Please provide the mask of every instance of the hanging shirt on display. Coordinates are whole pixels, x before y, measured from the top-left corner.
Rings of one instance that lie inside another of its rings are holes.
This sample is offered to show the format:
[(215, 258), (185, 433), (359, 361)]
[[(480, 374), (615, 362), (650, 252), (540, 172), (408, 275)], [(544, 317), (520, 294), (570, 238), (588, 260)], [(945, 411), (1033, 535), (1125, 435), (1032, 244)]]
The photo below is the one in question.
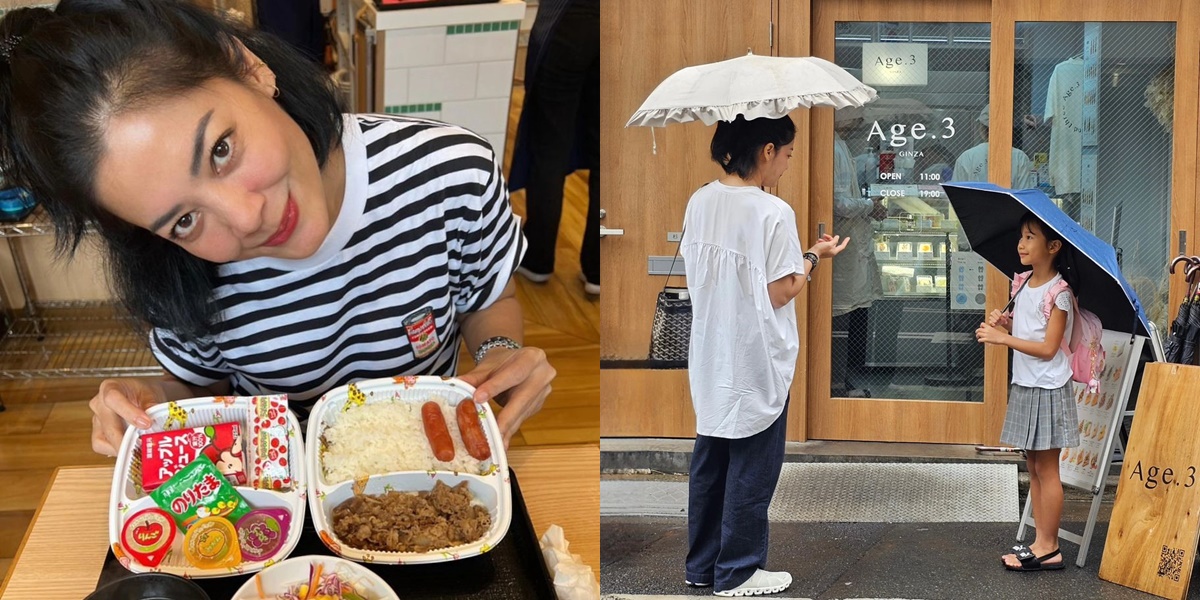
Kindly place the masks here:
[(782, 200), (755, 187), (731, 187), (714, 180), (693, 194), (686, 209), (681, 247), (693, 309), (688, 375), (699, 435), (738, 439), (759, 433), (774, 423), (783, 411), (794, 374), (800, 345), (793, 301), (776, 310), (772, 306), (766, 285), (785, 276), (806, 272), (793, 209)]
[[(955, 163), (953, 175), (953, 181), (960, 182), (988, 182), (988, 160), (989, 148), (987, 142), (983, 142), (961, 154)], [(1011, 175), (1011, 189), (1026, 189), (1034, 187), (1031, 159), (1022, 151), (1013, 147), (1011, 161), (1012, 168)]]
[(1051, 137), (1049, 159), (1050, 182), (1058, 194), (1079, 193), (1081, 188), (1082, 118), (1082, 84), (1085, 72), (1082, 58), (1074, 58), (1057, 64), (1049, 81), (1044, 118), (1051, 121)]

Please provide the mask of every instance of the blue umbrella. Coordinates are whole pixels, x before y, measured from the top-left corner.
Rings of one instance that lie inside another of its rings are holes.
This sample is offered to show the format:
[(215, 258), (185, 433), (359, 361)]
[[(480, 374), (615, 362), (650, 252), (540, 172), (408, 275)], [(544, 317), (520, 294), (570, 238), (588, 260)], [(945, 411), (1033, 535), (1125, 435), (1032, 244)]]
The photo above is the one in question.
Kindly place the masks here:
[(1007, 276), (1029, 269), (1020, 263), (1017, 248), (1020, 235), (1019, 222), (1030, 211), (1059, 234), (1076, 251), (1079, 285), (1073, 290), (1081, 306), (1097, 315), (1105, 329), (1149, 336), (1148, 320), (1133, 289), (1121, 273), (1114, 249), (1066, 215), (1038, 189), (1012, 190), (988, 183), (948, 183), (943, 186), (972, 248), (971, 249)]

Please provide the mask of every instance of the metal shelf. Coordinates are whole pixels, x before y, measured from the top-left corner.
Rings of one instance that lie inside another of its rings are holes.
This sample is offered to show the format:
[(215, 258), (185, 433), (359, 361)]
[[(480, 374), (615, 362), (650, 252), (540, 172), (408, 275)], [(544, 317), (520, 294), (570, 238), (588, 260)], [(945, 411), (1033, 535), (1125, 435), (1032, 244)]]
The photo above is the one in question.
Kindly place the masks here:
[(945, 257), (941, 256), (925, 258), (885, 258), (876, 256), (876, 261), (881, 264), (885, 264), (889, 266), (933, 267), (937, 267), (944, 270), (946, 263)]
[(883, 295), (886, 298), (939, 298), (937, 299), (945, 298), (945, 292), (943, 287), (942, 291), (928, 292), (884, 292)]
[(124, 314), (112, 303), (84, 302), (45, 304), (37, 306), (37, 316), (18, 318), (11, 323), (0, 342), (0, 378), (12, 379), (37, 378), (158, 376), (163, 374), (149, 347), (148, 338), (134, 330), (134, 319)]
[(53, 225), (42, 206), (38, 205), (22, 222), (6, 222), (0, 221), (0, 238), (37, 236), (53, 234), (55, 230)]

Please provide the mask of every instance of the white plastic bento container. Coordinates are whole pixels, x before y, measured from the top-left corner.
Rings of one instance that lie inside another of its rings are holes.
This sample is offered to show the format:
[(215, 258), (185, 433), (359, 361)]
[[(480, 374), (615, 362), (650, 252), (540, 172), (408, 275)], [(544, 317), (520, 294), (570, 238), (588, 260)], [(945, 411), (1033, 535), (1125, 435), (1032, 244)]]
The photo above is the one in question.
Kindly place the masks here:
[[(361, 393), (362, 404), (397, 402), (422, 404), (436, 395), (444, 399), (449, 406), (456, 407), (461, 401), (472, 402), (474, 387), (456, 379), (431, 376), (368, 380), (330, 390), (313, 407), (308, 423), (306, 468), (309, 472), (309, 500), (313, 523), (322, 541), (336, 554), (354, 561), (382, 564), (423, 564), (450, 561), (482, 554), (494, 548), (506, 534), (512, 517), (512, 500), (508, 467), (501, 435), (490, 407), (484, 403), (478, 407), (492, 456), (482, 463), (481, 474), (434, 470), (432, 465), (426, 470), (372, 474), (365, 481), (361, 492), (372, 496), (390, 491), (428, 491), (438, 480), (452, 487), (465, 481), (476, 502), (488, 509), (492, 525), (481, 539), (471, 543), (427, 552), (393, 552), (364, 550), (346, 546), (334, 533), (331, 520), (333, 509), (354, 495), (355, 480), (327, 481), (322, 464), (322, 435), (325, 428), (336, 422), (343, 409), (354, 410), (356, 403), (347, 404), (352, 387)], [(457, 423), (448, 419), (447, 426), (453, 431)], [(465, 449), (456, 443), (456, 453), (464, 453)]]
[[(162, 572), (192, 578), (211, 578), (257, 572), (265, 567), (283, 560), (293, 551), (300, 538), (304, 522), (308, 484), (305, 471), (305, 452), (298, 419), (288, 410), (288, 451), (293, 483), (291, 490), (281, 491), (254, 488), (249, 486), (233, 486), (252, 508), (285, 508), (291, 513), (287, 536), (280, 551), (266, 561), (248, 561), (234, 567), (203, 569), (189, 564), (183, 553), (184, 532), (177, 531), (170, 551), (157, 567), (147, 567), (125, 553), (119, 542), (126, 517), (148, 508), (156, 507), (154, 500), (140, 488), (141, 431), (131, 425), (127, 430), (117, 457), (110, 497), (109, 541), (114, 554), (123, 566), (135, 573)], [(146, 432), (174, 430), (234, 421), (241, 423), (244, 432), (251, 432), (250, 415), (253, 398), (228, 396), (191, 399), (157, 405), (146, 409), (153, 425)], [(256, 456), (255, 445), (245, 433), (243, 449), (248, 474)], [(183, 423), (179, 423), (182, 414), (187, 414)]]

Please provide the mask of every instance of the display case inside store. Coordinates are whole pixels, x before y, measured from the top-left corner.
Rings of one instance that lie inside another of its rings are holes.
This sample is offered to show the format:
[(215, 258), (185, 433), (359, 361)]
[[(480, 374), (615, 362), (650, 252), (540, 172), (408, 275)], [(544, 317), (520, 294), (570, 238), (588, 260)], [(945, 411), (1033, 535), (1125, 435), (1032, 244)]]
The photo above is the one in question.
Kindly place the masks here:
[(959, 228), (944, 194), (939, 186), (873, 184), (868, 193), (873, 197), (881, 198), (880, 202), (887, 210), (887, 217), (876, 222), (872, 242), (885, 297), (914, 297), (925, 298), (945, 296), (949, 283), (949, 257), (959, 250)]
[(867, 349), (866, 366), (893, 367), (955, 367), (963, 363), (964, 354), (978, 351), (971, 333), (982, 315), (981, 283), (965, 239), (942, 188), (936, 184), (875, 183), (863, 187), (868, 196), (875, 198), (887, 209), (886, 217), (874, 222), (873, 243), (875, 261), (878, 266), (883, 298), (871, 315), (869, 344)]

